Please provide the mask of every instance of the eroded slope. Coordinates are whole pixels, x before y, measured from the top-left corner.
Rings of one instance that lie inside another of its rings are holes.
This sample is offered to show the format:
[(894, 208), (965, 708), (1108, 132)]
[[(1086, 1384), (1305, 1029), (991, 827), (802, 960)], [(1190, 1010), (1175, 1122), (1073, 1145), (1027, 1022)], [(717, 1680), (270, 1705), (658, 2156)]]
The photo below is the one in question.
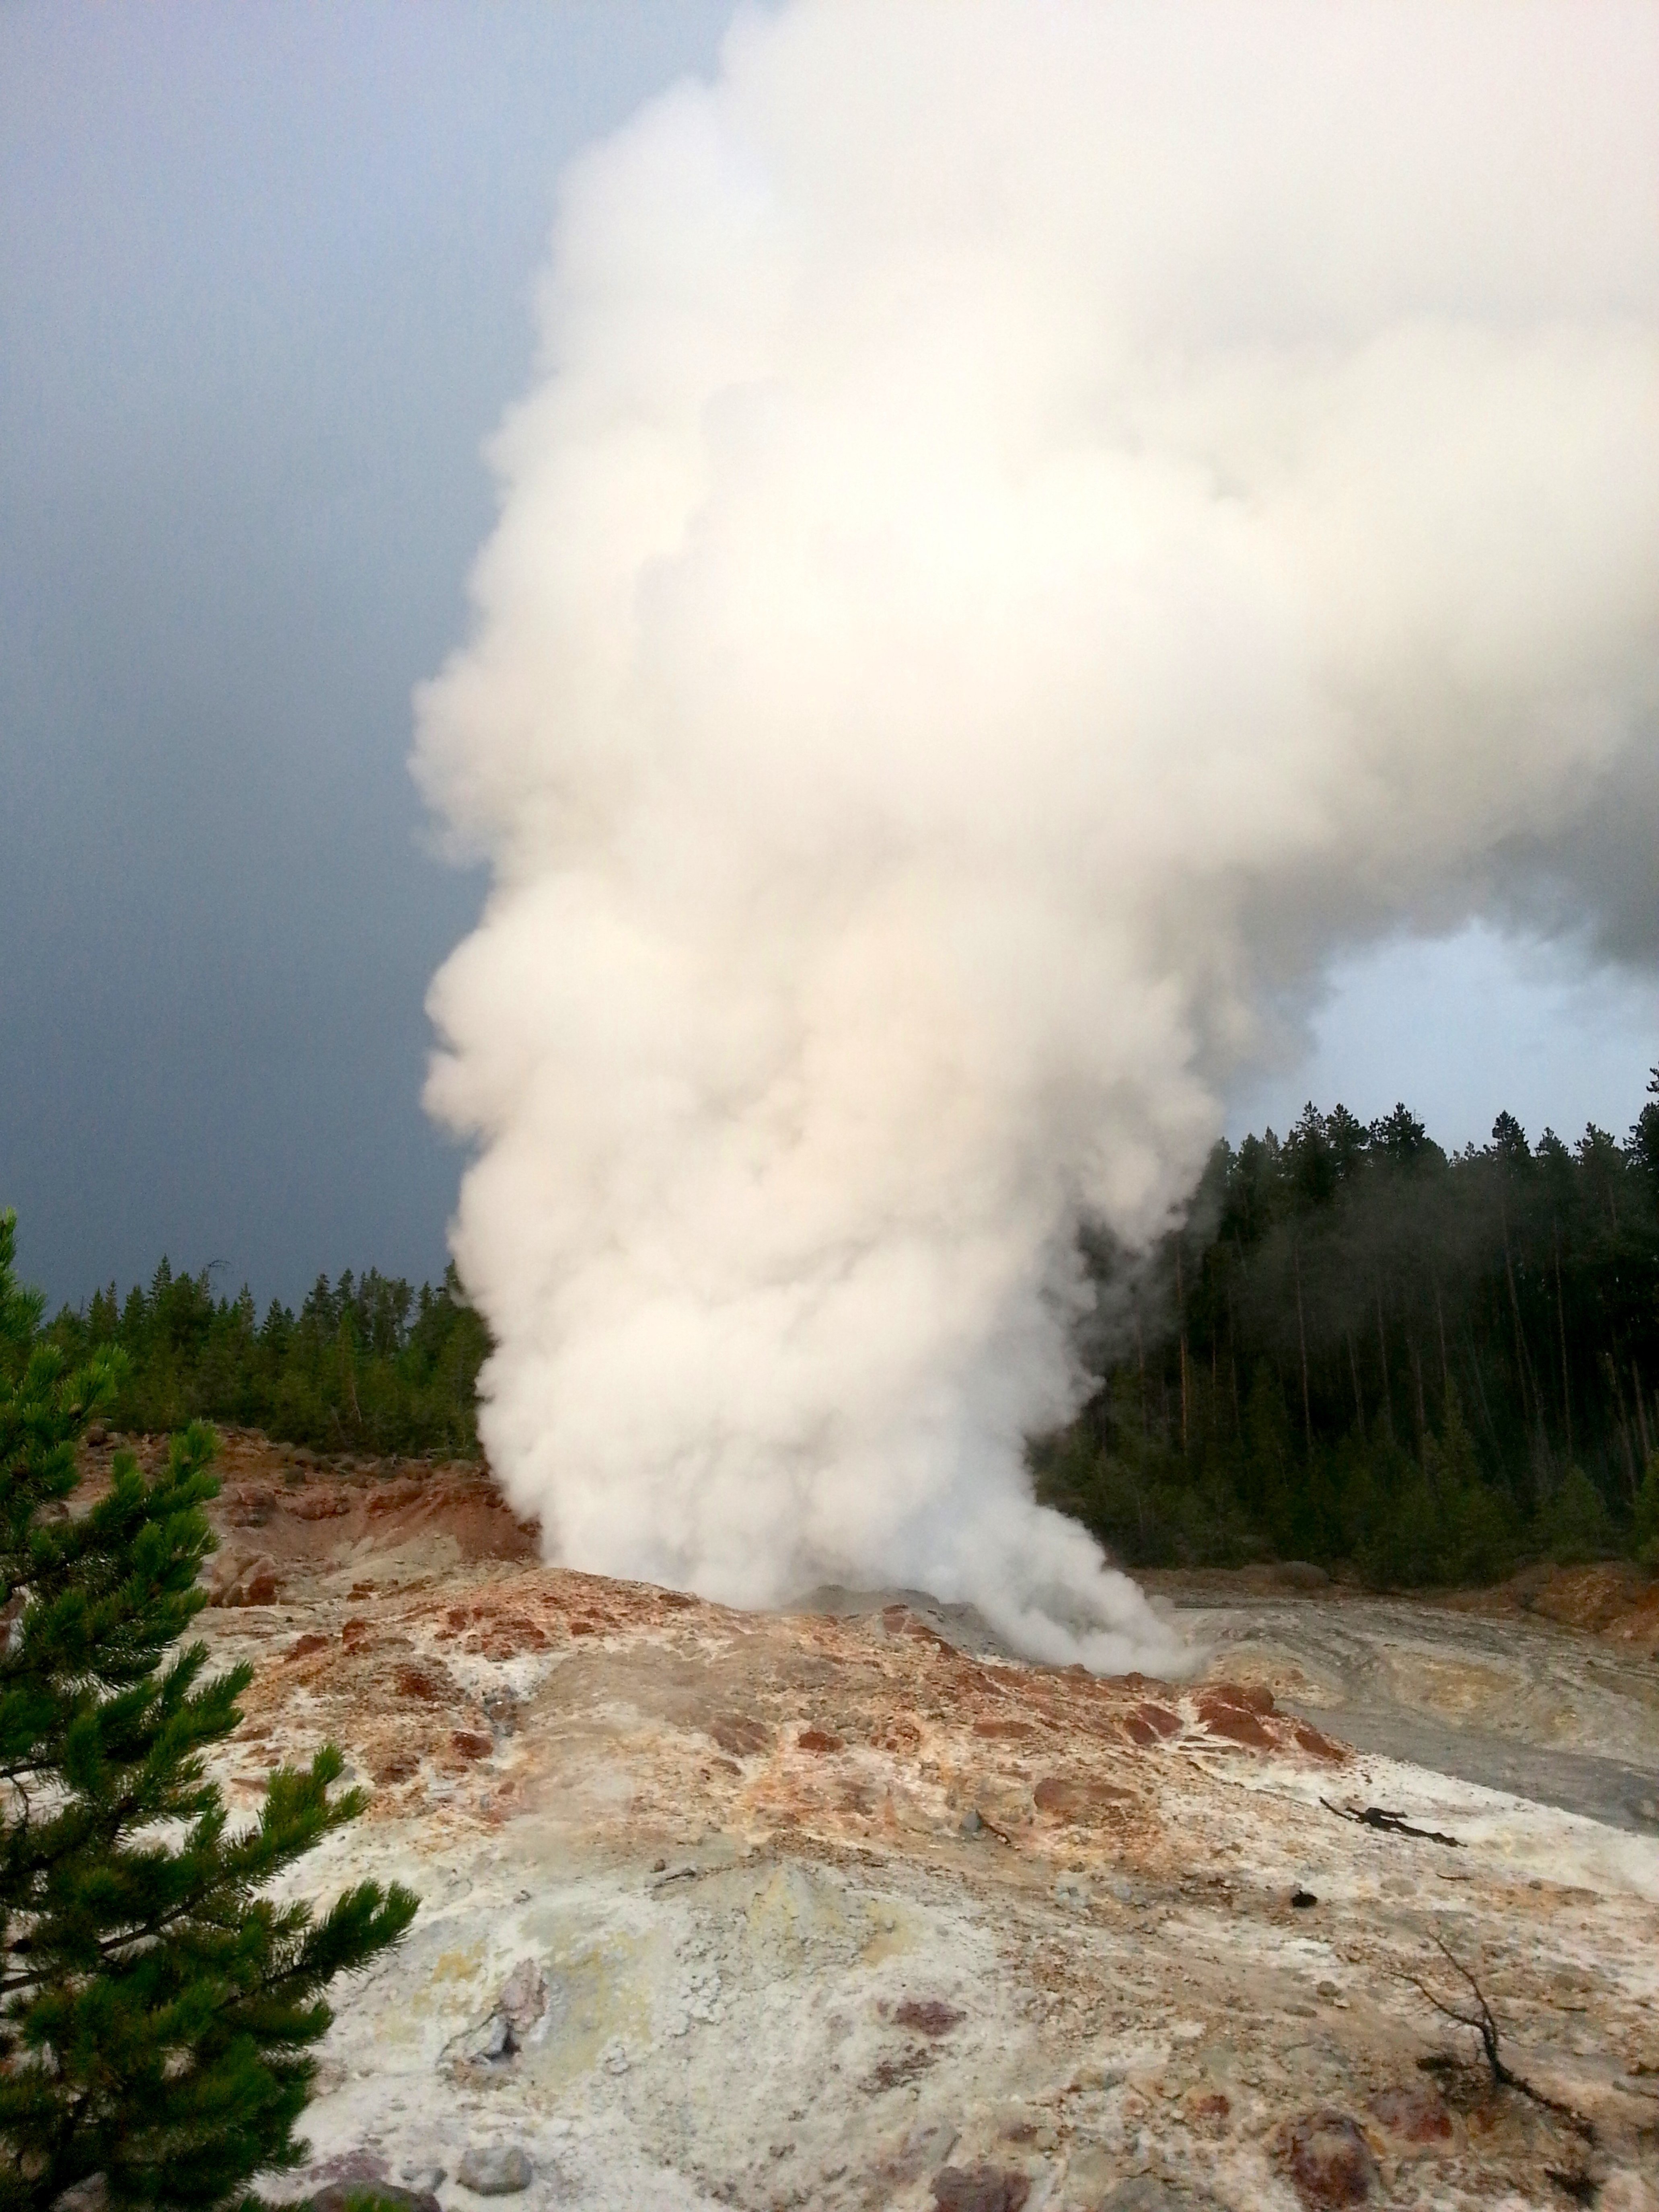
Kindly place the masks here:
[[(453, 2177), (466, 2149), (518, 2146), (532, 2169), (525, 2203), (599, 2207), (1219, 2204), (1567, 2203), (1550, 2173), (1638, 2205), (1659, 2114), (1659, 1852), (1650, 1839), (1343, 1748), (1254, 1684), (1107, 1682), (958, 1650), (911, 1606), (831, 1616), (747, 1616), (674, 1594), (549, 1569), (476, 1470), (306, 1466), (251, 1437), (230, 1437), (212, 1644), (259, 1667), (226, 1777), (248, 1810), (265, 1767), (332, 1736), (374, 1793), (370, 1815), (304, 1875), (320, 1891), (359, 1871), (409, 1879), (426, 1904), (405, 1949), (342, 2002), (311, 2127), (319, 2172), (444, 2172), (447, 2204), (477, 2201)], [(1422, 2061), (1472, 2051), (1413, 1984), (1464, 1997), (1440, 1942), (1476, 1972), (1509, 2036), (1505, 2056), (1565, 2112), (1494, 2088), (1471, 2064), (1425, 2072)], [(1382, 1833), (1337, 1817), (1381, 1802), (1457, 1845)]]

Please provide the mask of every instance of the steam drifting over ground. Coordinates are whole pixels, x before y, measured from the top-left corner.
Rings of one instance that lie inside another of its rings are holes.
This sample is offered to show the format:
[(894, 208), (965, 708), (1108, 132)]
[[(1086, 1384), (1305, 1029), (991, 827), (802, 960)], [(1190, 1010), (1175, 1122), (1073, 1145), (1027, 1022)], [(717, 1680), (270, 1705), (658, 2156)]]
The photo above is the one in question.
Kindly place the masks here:
[(419, 701), (418, 775), (460, 847), (489, 855), (496, 884), (483, 923), (435, 979), (432, 1110), (477, 1142), (454, 1231), (458, 1262), (497, 1336), (483, 1425), (492, 1462), (568, 1563), (764, 1603), (823, 1580), (915, 1583), (975, 1602), (1025, 1650), (1103, 1668), (1178, 1663), (1171, 1636), (1079, 1530), (1030, 1502), (1021, 1440), (1075, 1407), (1079, 1219), (1144, 1238), (1182, 1201), (1219, 1125), (1218, 1085), (1334, 946), (1380, 927), (1542, 905), (1584, 918), (1627, 955), (1652, 955), (1659, 746), (1659, 15), (1644, 7), (855, 5), (810, 3), (735, 24), (717, 83), (675, 88), (568, 174), (544, 290), (542, 380), (497, 437), (502, 518), (476, 570), (476, 635)]

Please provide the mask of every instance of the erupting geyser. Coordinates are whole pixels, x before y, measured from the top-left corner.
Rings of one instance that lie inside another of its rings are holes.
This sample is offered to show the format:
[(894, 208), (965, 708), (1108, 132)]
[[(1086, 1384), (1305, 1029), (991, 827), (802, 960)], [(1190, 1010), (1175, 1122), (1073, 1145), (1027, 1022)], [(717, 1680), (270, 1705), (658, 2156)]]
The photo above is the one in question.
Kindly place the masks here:
[(453, 1236), (459, 1268), (496, 1334), (482, 1424), (493, 1465), (568, 1563), (763, 1603), (823, 1579), (913, 1583), (974, 1601), (1028, 1651), (1103, 1668), (1177, 1663), (1172, 1637), (1078, 1528), (1031, 1502), (1021, 1441), (1075, 1407), (1079, 1218), (1145, 1237), (1181, 1202), (1219, 1124), (1217, 1084), (1339, 941), (1549, 899), (1628, 953), (1652, 951), (1659, 599), (1659, 14), (1644, 5), (1130, 6), (809, 2), (737, 21), (717, 83), (673, 89), (568, 174), (544, 296), (541, 380), (495, 441), (503, 512), (475, 574), (476, 634), (419, 701), (418, 775), (458, 843), (494, 864), (487, 913), (434, 983), (433, 1111), (477, 1142)]

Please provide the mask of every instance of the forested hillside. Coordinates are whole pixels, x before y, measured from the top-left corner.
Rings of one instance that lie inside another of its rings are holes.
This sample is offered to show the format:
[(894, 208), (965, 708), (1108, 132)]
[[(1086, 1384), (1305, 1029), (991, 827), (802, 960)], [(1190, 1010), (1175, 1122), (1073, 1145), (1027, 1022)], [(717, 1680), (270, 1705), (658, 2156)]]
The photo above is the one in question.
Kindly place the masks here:
[[(1186, 1224), (1139, 1261), (1097, 1237), (1087, 1247), (1102, 1297), (1098, 1392), (1071, 1428), (1032, 1447), (1041, 1493), (1081, 1518), (1128, 1565), (1229, 1565), (1278, 1556), (1349, 1567), (1379, 1587), (1489, 1580), (1532, 1556), (1570, 1561), (1624, 1553), (1659, 1566), (1659, 1070), (1626, 1144), (1592, 1127), (1571, 1146), (1547, 1130), (1534, 1146), (1511, 1116), (1499, 1115), (1488, 1146), (1448, 1157), (1405, 1106), (1367, 1127), (1344, 1109), (1306, 1109), (1291, 1133), (1217, 1145)], [(477, 1379), (489, 1340), (451, 1269), (437, 1289), (368, 1273), (319, 1279), (297, 1315), (274, 1301), (260, 1321), (248, 1291), (215, 1300), (207, 1274), (174, 1274), (164, 1258), (147, 1290), (109, 1287), (51, 1326), (71, 1358), (116, 1343), (128, 1358), (116, 1424), (134, 1431), (168, 1431), (200, 1414), (325, 1450), (475, 1452)]]
[(1534, 1146), (1512, 1116), (1499, 1115), (1488, 1146), (1448, 1158), (1405, 1106), (1366, 1127), (1340, 1105), (1326, 1115), (1310, 1105), (1290, 1133), (1217, 1146), (1188, 1222), (1138, 1271), (1103, 1243), (1092, 1249), (1109, 1350), (1097, 1395), (1077, 1424), (1035, 1453), (1043, 1494), (1078, 1514), (1127, 1563), (1227, 1564), (1270, 1555), (1352, 1565), (1378, 1585), (1489, 1579), (1531, 1554), (1572, 1560), (1623, 1550), (1659, 1559), (1659, 1075), (1625, 1146), (1593, 1126), (1571, 1146), (1547, 1129)]
[(467, 1453), (476, 1450), (476, 1382), (489, 1343), (483, 1323), (461, 1292), (453, 1266), (439, 1287), (347, 1270), (334, 1285), (320, 1275), (298, 1314), (273, 1300), (261, 1322), (249, 1290), (215, 1301), (208, 1273), (174, 1274), (164, 1257), (146, 1291), (135, 1285), (121, 1301), (112, 1283), (78, 1311), (64, 1309), (49, 1332), (76, 1361), (100, 1346), (116, 1345), (126, 1354), (125, 1378), (112, 1419), (123, 1430), (153, 1432), (172, 1430), (198, 1416), (257, 1427), (275, 1437), (325, 1450)]

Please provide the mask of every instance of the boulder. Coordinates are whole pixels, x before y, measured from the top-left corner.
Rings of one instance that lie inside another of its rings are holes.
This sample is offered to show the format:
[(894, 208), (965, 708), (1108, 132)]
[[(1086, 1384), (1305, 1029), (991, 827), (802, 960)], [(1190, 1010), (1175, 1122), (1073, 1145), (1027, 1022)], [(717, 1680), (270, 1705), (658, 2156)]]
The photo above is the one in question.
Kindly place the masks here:
[(276, 1498), (273, 1491), (262, 1486), (242, 1485), (224, 1493), (223, 1516), (229, 1525), (242, 1527), (263, 1527), (270, 1521), (276, 1509)]
[(530, 2185), (534, 2172), (532, 2162), (520, 2145), (472, 2146), (462, 2157), (455, 2176), (459, 2185), (480, 2196), (499, 2196), (520, 2193)]
[(496, 2009), (502, 2014), (519, 2039), (522, 2040), (547, 2012), (549, 1996), (544, 1973), (538, 1960), (527, 1956), (515, 1965), (501, 1990)]
[(274, 1603), (280, 1594), (282, 1584), (274, 1559), (267, 1555), (255, 1562), (242, 1582), (240, 1599), (232, 1601), (250, 1607), (265, 1606)]
[(234, 1550), (218, 1554), (208, 1571), (209, 1604), (212, 1606), (235, 1607), (272, 1604), (279, 1595), (282, 1585), (276, 1559), (267, 1553), (249, 1561)]
[(1126, 1735), (1137, 1747), (1145, 1748), (1176, 1736), (1181, 1733), (1182, 1723), (1178, 1715), (1168, 1708), (1152, 1700), (1143, 1700), (1124, 1716), (1121, 1724)]
[(370, 2212), (370, 2208), (390, 2207), (396, 2212), (442, 2212), (436, 2193), (377, 2179), (336, 2180), (313, 2192), (306, 2201), (313, 2212)]
[(1328, 1588), (1331, 1578), (1327, 1571), (1314, 1563), (1298, 1560), (1289, 1560), (1278, 1563), (1273, 1571), (1273, 1580), (1280, 1587), (1302, 1592), (1319, 1591)]
[(1349, 2115), (1330, 2108), (1309, 2113), (1287, 2124), (1281, 2142), (1283, 2163), (1303, 2204), (1320, 2211), (1364, 2203), (1373, 2197), (1380, 2178), (1376, 2161), (1359, 2126)]
[(352, 1510), (352, 1499), (341, 1490), (316, 1490), (305, 1492), (289, 1501), (288, 1509), (291, 1515), (303, 1521), (311, 1522), (344, 1516)]
[(549, 1993), (544, 1971), (535, 1960), (527, 1956), (514, 1966), (489, 2014), (451, 2040), (441, 2056), (441, 2065), (456, 2078), (485, 2079), (490, 2070), (508, 2065), (548, 2010)]
[(1199, 1718), (1211, 1735), (1243, 1747), (1259, 1749), (1273, 1748), (1274, 1736), (1264, 1724), (1264, 1718), (1274, 1711), (1272, 1694), (1252, 1687), (1224, 1682), (1201, 1690), (1194, 1701)]

